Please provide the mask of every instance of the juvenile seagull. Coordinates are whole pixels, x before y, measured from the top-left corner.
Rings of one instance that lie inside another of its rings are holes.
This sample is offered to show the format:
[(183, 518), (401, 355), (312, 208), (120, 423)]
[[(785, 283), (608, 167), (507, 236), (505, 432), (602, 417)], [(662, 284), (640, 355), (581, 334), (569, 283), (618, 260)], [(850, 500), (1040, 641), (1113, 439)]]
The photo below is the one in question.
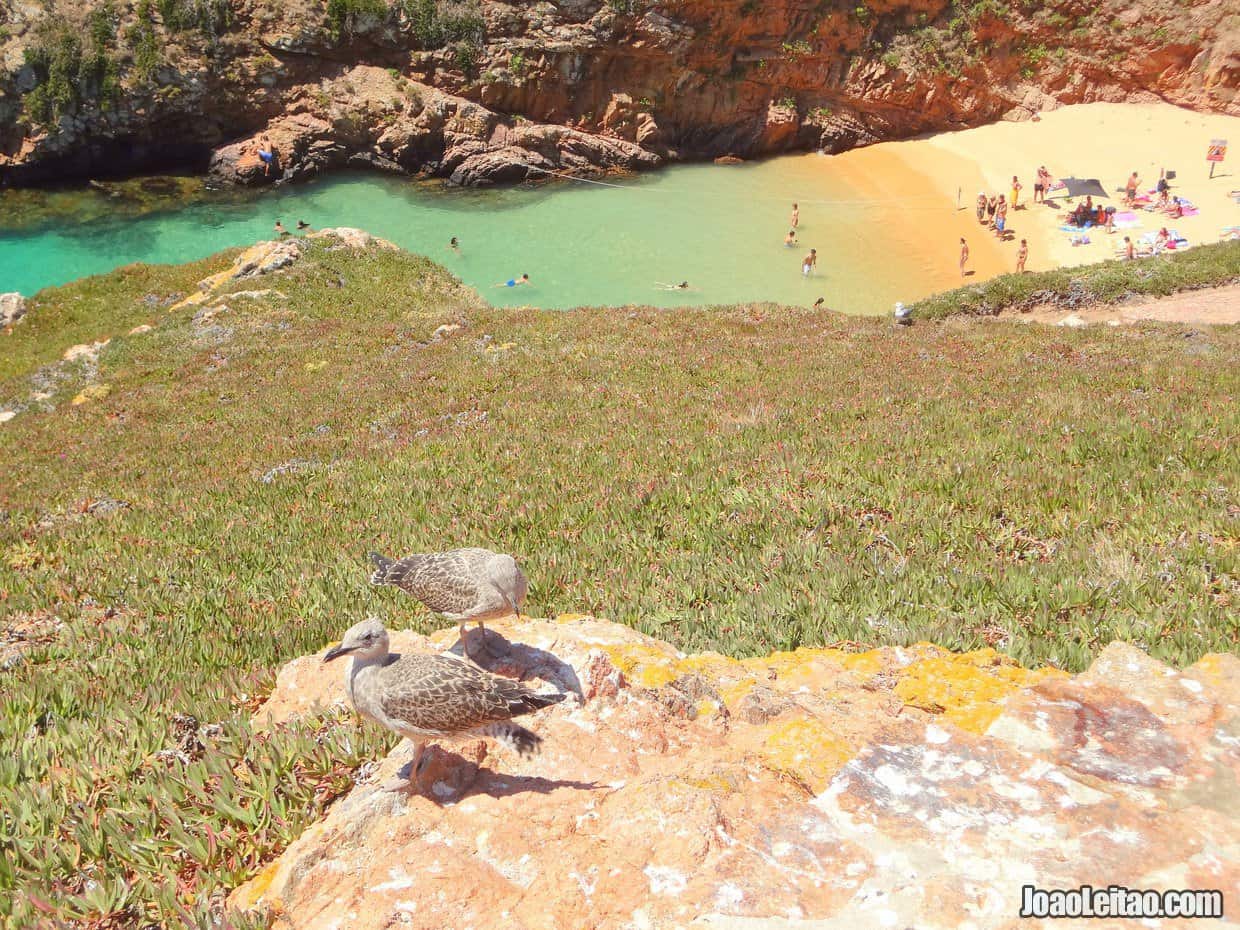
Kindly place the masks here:
[(356, 711), (408, 739), (415, 746), (409, 774), (414, 781), (427, 739), (490, 736), (524, 757), (537, 753), (543, 739), (511, 719), (563, 701), (564, 693), (536, 693), (515, 680), (496, 676), (460, 660), (442, 655), (390, 655), (388, 632), (378, 619), (372, 617), (349, 628), (340, 644), (330, 649), (322, 658), (325, 663), (346, 654), (352, 656), (345, 677), (346, 691)]
[(512, 556), (480, 548), (459, 548), (440, 553), (412, 554), (396, 561), (373, 551), (368, 555), (375, 567), (370, 579), (372, 585), (393, 585), (410, 594), (431, 610), (458, 623), (460, 636), (466, 656), (472, 659), (465, 636), (465, 623), (475, 621), (483, 630), (483, 621), (513, 614), (519, 617), (528, 589), (528, 580)]

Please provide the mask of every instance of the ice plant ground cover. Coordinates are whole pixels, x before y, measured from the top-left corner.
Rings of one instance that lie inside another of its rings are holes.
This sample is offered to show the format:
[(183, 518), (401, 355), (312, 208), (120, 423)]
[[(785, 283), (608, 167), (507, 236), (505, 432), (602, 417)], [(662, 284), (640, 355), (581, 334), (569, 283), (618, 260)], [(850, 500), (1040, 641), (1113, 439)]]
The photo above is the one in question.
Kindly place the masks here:
[(1151, 325), (1071, 330), (956, 321), (909, 326), (760, 304), (670, 311), (643, 308), (557, 312), (491, 309), (434, 264), (408, 254), (316, 244), (286, 270), (233, 284), (204, 305), (170, 309), (235, 252), (180, 267), (132, 267), (41, 293), (0, 345), (0, 453), (0, 649), (0, 919), (15, 927), (59, 920), (97, 928), (205, 918), (228, 891), (284, 847), (389, 744), (378, 732), (330, 722), (255, 737), (246, 720), (282, 661), (320, 649), (369, 612), (396, 628), (439, 625), (409, 602), (368, 586), (365, 554), (478, 544), (519, 554), (531, 579), (528, 614), (589, 613), (627, 623), (689, 650), (748, 656), (806, 645), (936, 643), (956, 650), (991, 645), (1024, 663), (1080, 670), (1111, 639), (1129, 640), (1175, 666), (1237, 647), (1237, 329)]

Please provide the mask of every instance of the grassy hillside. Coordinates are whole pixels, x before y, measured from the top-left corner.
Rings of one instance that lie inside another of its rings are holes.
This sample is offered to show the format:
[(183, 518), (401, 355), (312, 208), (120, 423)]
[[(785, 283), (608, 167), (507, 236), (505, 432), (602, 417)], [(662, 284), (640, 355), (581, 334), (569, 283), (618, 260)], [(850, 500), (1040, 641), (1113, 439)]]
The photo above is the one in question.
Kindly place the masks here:
[(1183, 291), (1240, 282), (1240, 242), (1229, 241), (1204, 245), (1180, 252), (1170, 252), (1133, 261), (1106, 261), (1080, 267), (1060, 268), (1039, 272), (1002, 275), (983, 282), (929, 296), (913, 304), (911, 308), (916, 319), (936, 319), (959, 314), (992, 315), (1005, 310), (1024, 310), (1039, 306), (1053, 306), (1072, 309), (1098, 304), (1116, 303), (1132, 297), (1161, 297)]
[[(493, 311), (430, 262), (402, 253), (329, 250), (321, 243), (289, 271), (233, 286), (270, 292), (227, 299), (213, 314), (165, 309), (200, 277), (227, 264), (221, 256), (186, 268), (133, 268), (42, 293), (11, 336), (0, 335), (0, 408), (25, 408), (0, 428), (0, 628), (38, 644), (0, 677), (0, 914), (16, 927), (56, 917), (99, 928), (204, 914), (339, 792), (385, 739), (348, 721), (254, 739), (244, 719), (282, 661), (320, 648), (367, 612), (421, 630), (438, 624), (397, 592), (368, 588), (364, 554), (479, 544), (518, 553), (532, 578), (529, 613), (589, 612), (626, 622), (690, 649), (750, 654), (805, 645), (934, 642), (961, 649), (989, 644), (1022, 660), (1080, 670), (1107, 641), (1123, 637), (1178, 665), (1237, 645), (1237, 328), (1202, 331), (1167, 326), (1065, 330), (983, 323), (892, 328), (890, 324), (759, 305), (670, 312), (653, 310)], [(57, 362), (68, 345), (112, 336), (94, 364)], [(109, 391), (73, 406), (89, 382)]]

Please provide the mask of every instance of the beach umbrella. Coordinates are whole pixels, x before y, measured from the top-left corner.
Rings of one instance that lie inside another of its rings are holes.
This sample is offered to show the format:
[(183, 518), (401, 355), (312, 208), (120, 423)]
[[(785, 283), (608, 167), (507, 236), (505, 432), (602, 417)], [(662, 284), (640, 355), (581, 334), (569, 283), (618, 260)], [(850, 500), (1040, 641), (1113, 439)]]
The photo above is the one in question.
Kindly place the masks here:
[(1083, 179), (1071, 177), (1061, 179), (1067, 191), (1067, 195), (1071, 197), (1080, 197), (1090, 195), (1097, 197), (1105, 197), (1109, 196), (1100, 181), (1096, 179)]

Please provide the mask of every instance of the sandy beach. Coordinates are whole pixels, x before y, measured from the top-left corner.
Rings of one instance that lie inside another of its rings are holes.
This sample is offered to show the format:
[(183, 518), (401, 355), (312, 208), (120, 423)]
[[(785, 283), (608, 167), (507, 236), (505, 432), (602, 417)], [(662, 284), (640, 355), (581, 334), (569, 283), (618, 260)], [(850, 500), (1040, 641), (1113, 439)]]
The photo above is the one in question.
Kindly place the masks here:
[[(832, 169), (850, 177), (864, 196), (908, 197), (910, 207), (897, 235), (907, 248), (931, 258), (944, 269), (934, 276), (936, 289), (953, 284), (960, 236), (968, 239), (976, 281), (1014, 270), (1019, 239), (1029, 240), (1028, 271), (1098, 262), (1113, 257), (1125, 234), (1136, 240), (1165, 226), (1187, 238), (1192, 245), (1218, 241), (1224, 227), (1240, 225), (1240, 207), (1229, 193), (1240, 188), (1240, 118), (1192, 112), (1166, 104), (1092, 104), (1072, 106), (1042, 113), (1037, 121), (1007, 122), (919, 139), (871, 146), (831, 158)], [(1171, 193), (1189, 199), (1200, 212), (1173, 221), (1160, 213), (1136, 210), (1136, 226), (1110, 234), (1089, 231), (1090, 244), (1073, 247), (1070, 233), (1060, 231), (1060, 215), (1073, 207), (1061, 190), (1052, 196), (1053, 208), (1033, 204), (1035, 171), (1042, 164), (1056, 177), (1098, 178), (1109, 195), (1102, 203), (1124, 211), (1117, 193), (1133, 170), (1138, 171), (1142, 191), (1153, 189), (1163, 168), (1175, 171)], [(1008, 194), (1014, 173), (1022, 182), (1020, 209), (1009, 211), (1008, 227), (1016, 237), (1002, 243), (975, 221), (974, 204), (979, 191)], [(1216, 138), (1229, 139), (1231, 149), (1211, 180), (1205, 158), (1208, 143)], [(932, 205), (924, 199), (927, 192), (939, 195)], [(956, 209), (958, 190), (962, 209)]]

